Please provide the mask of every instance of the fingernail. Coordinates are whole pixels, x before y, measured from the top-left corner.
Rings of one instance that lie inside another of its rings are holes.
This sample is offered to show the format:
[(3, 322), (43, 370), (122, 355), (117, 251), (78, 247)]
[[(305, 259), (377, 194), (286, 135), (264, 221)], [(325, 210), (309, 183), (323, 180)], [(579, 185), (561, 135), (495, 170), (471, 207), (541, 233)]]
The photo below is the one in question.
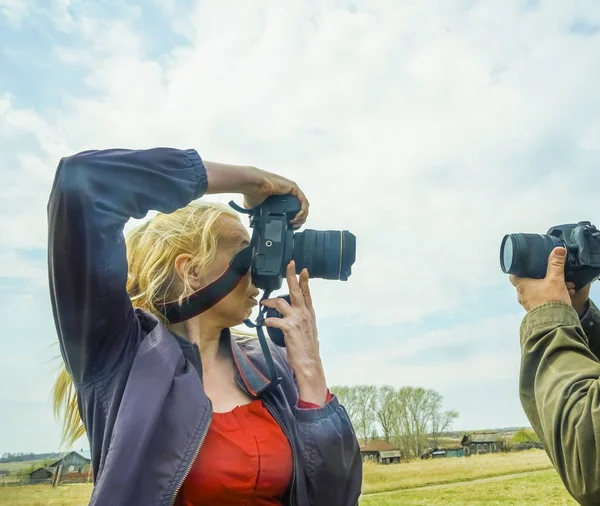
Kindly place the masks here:
[(565, 256), (566, 252), (567, 251), (563, 248), (559, 248), (556, 250), (556, 254), (559, 256)]

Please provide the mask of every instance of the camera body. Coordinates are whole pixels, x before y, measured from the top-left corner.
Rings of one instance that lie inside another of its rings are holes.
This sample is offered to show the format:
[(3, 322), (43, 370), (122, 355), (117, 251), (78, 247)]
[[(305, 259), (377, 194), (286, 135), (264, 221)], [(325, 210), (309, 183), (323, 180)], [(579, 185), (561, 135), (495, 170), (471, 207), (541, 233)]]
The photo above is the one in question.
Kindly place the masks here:
[(577, 291), (600, 276), (600, 231), (588, 221), (582, 221), (575, 224), (564, 224), (551, 227), (546, 234), (527, 234), (521, 233), (505, 235), (502, 241), (500, 251), (500, 261), (503, 272), (521, 277), (540, 279), (546, 276), (549, 255), (554, 248), (562, 246), (566, 249), (567, 255), (565, 265), (565, 280), (574, 283)]
[[(351, 268), (355, 261), (356, 253), (356, 237), (348, 231), (327, 230), (323, 231), (308, 229), (302, 232), (295, 232), (290, 222), (302, 208), (297, 197), (290, 195), (276, 195), (268, 198), (260, 205), (250, 210), (243, 209), (230, 201), (231, 208), (250, 216), (250, 226), (253, 230), (251, 245), (237, 255), (241, 258), (247, 259), (240, 262), (245, 266), (249, 263), (253, 284), (258, 288), (264, 290), (266, 296), (281, 287), (290, 261), (294, 259), (297, 274), (306, 268), (311, 278), (316, 278), (346, 281), (351, 274)], [(267, 330), (270, 338), (278, 346), (285, 347), (284, 335), (281, 330), (269, 326)], [(283, 317), (279, 312), (271, 308), (267, 308), (264, 317)], [(260, 338), (262, 323), (253, 324), (247, 319), (247, 326), (258, 326)], [(285, 301), (290, 302), (289, 295), (280, 295)], [(263, 322), (261, 318), (256, 322)]]
[(292, 257), (294, 238), (294, 232), (289, 223), (301, 209), (299, 200), (291, 196), (271, 196), (255, 209), (250, 218), (250, 227), (254, 229), (253, 240), (254, 247), (251, 271), (253, 282), (256, 287), (268, 291), (278, 290), (282, 285), (282, 280), (285, 275), (285, 267)]
[(351, 274), (351, 267), (355, 261), (356, 251), (356, 237), (348, 231), (337, 231), (331, 230), (321, 231), (308, 229), (302, 232), (294, 232), (290, 222), (301, 209), (299, 198), (291, 195), (276, 195), (268, 198), (260, 205), (250, 211), (241, 209), (233, 203), (229, 203), (239, 211), (250, 215), (250, 226), (253, 230), (251, 245), (252, 249), (251, 275), (255, 287), (270, 292), (280, 289), (290, 260), (295, 260), (297, 273), (307, 267), (311, 278), (341, 280), (346, 281)]

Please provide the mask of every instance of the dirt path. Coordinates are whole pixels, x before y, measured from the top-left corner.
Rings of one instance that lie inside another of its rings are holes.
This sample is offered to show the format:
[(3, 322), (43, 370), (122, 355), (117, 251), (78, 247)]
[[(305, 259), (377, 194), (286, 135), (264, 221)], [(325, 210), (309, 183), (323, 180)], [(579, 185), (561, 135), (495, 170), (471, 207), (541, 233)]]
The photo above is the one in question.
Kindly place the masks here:
[(429, 485), (417, 487), (393, 490), (381, 492), (362, 494), (363, 497), (373, 497), (382, 495), (386, 495), (398, 493), (425, 490), (445, 489), (463, 486), (467, 486), (507, 480), (544, 473), (552, 469), (553, 468), (541, 469), (543, 470), (528, 471), (512, 474), (484, 478), (480, 478), (467, 481), (461, 481), (457, 482), (433, 485)]

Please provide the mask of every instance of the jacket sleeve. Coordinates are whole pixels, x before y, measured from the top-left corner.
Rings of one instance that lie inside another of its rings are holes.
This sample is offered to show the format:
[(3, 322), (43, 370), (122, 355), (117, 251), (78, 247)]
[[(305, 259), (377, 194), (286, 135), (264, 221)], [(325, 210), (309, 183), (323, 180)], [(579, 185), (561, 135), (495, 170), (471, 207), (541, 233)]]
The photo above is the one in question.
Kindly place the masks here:
[(569, 493), (583, 506), (600, 505), (600, 447), (597, 443), (600, 439), (600, 362), (590, 348), (590, 344), (575, 310), (567, 304), (555, 302), (536, 307), (526, 315), (521, 326), (521, 346), (520, 397), (524, 410)]
[(297, 422), (300, 440), (300, 456), (304, 463), (311, 502), (311, 506), (353, 506), (358, 505), (362, 484), (362, 460), (358, 441), (348, 414), (334, 394), (328, 403), (322, 407), (311, 409), (297, 407), (293, 409)]
[(62, 355), (75, 382), (91, 381), (114, 366), (122, 355), (133, 347), (140, 335), (139, 324), (126, 290), (128, 268), (123, 228), (130, 218), (142, 219), (150, 210), (170, 213), (203, 195), (207, 186), (207, 176), (202, 160), (196, 151), (165, 148), (142, 150), (113, 149), (98, 151), (87, 151), (62, 159), (57, 169), (47, 208), (49, 230), (48, 253), (50, 296)]
[(283, 374), (291, 379), (286, 384), (287, 396), (295, 419), (299, 442), (299, 457), (303, 462), (310, 498), (310, 506), (357, 506), (362, 488), (362, 459), (358, 440), (348, 413), (335, 394), (329, 393), (325, 406), (312, 408), (298, 398), (298, 387), (296, 377), (287, 359), (287, 349), (275, 345), (269, 340), (269, 346), (273, 355), (281, 357), (284, 367), (288, 374)]
[(586, 311), (581, 315), (580, 320), (583, 329), (587, 337), (592, 353), (600, 359), (600, 311), (593, 301), (589, 299)]

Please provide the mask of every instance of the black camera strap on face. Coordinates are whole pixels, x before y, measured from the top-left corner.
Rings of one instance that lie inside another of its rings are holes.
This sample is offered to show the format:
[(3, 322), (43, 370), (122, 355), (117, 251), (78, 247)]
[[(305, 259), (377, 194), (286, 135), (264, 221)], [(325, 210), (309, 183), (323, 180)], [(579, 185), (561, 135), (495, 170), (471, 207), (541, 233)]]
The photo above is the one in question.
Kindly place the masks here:
[(166, 317), (170, 323), (179, 323), (198, 315), (214, 306), (234, 289), (248, 272), (252, 261), (252, 245), (238, 252), (232, 259), (228, 267), (222, 275), (214, 281), (186, 298), (181, 305), (177, 300), (166, 303), (160, 306), (159, 309)]
[(248, 319), (244, 320), (244, 322), (248, 327), (256, 329), (258, 338), (266, 361), (271, 383), (268, 388), (272, 388), (280, 383), (281, 379), (278, 375), (264, 332), (263, 328), (264, 324), (265, 314), (268, 308), (262, 305), (262, 301), (270, 297), (270, 291), (265, 291), (259, 303), (259, 313), (255, 323)]

